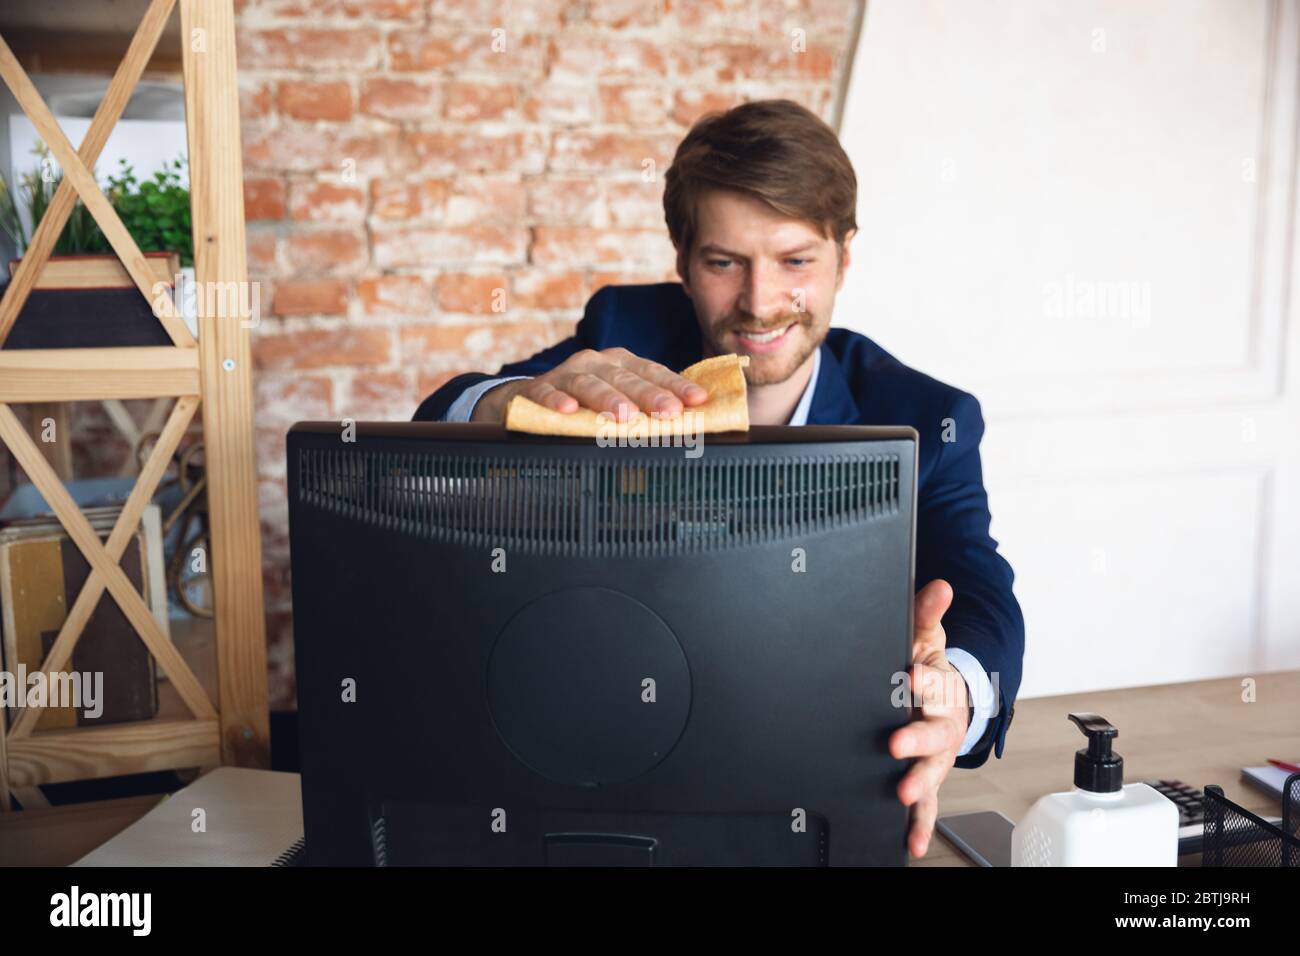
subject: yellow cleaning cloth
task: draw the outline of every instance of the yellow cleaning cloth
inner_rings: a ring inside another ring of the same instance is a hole
[[[706,359],[683,370],[682,376],[706,389],[710,396],[704,404],[686,407],[682,413],[671,418],[650,416],[639,410],[624,423],[618,423],[610,413],[600,413],[584,407],[567,414],[550,409],[519,395],[512,398],[506,409],[505,426],[508,430],[555,436],[592,437],[617,429],[619,433],[665,436],[732,431],[747,431],[749,427],[746,384],[743,370],[749,363],[749,357],[730,354]]]

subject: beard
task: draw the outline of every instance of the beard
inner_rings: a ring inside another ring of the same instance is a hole
[[[733,320],[723,321],[720,332],[711,332],[707,338],[713,355],[728,354],[737,350],[729,338],[740,330],[771,331],[794,325],[787,335],[790,340],[777,352],[769,354],[740,352],[749,356],[749,363],[744,372],[747,384],[752,387],[777,384],[788,380],[809,358],[820,345],[826,329],[819,329],[815,318],[807,313],[792,313],[759,328],[754,321]]]

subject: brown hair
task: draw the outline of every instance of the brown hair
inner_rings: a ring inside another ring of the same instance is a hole
[[[856,175],[834,131],[812,112],[788,98],[747,102],[724,112],[712,112],[700,118],[680,143],[665,178],[663,202],[667,227],[678,255],[679,271],[685,277],[686,263],[697,233],[696,209],[699,196],[709,189],[727,189],[752,195],[788,217],[813,224],[823,236],[830,235],[841,247],[847,232],[856,229]]]

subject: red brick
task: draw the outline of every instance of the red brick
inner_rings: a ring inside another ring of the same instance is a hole
[[[591,34],[566,33],[561,37],[551,37],[548,78],[557,81],[587,83],[594,77],[644,82],[665,78],[669,73],[668,44],[647,39],[631,39]]]
[[[782,41],[774,44],[718,43],[701,47],[698,69],[711,81],[728,83],[744,80],[798,79],[804,81],[830,82],[835,73],[835,54],[831,49],[809,45],[803,53],[791,50],[789,37],[783,37]]]
[[[837,0],[804,0],[803,9],[793,18],[787,16],[787,21],[792,19],[798,22],[783,22],[782,27],[799,26],[805,29],[810,43],[814,40],[820,45],[839,50],[847,50],[852,37],[855,17],[855,5],[842,3]]]
[[[666,266],[672,262],[674,253],[665,230],[641,230],[554,226],[537,226],[534,231],[531,261],[536,265],[570,267],[578,263],[600,264],[621,263],[642,263]]]
[[[529,197],[528,214],[535,222],[550,224],[594,225],[601,210],[601,196],[599,183],[591,179],[563,179],[549,177],[530,182],[528,186]]]
[[[695,88],[687,88],[676,91],[671,114],[673,121],[688,127],[705,114],[716,111],[725,111],[741,103],[741,98],[738,94],[715,90],[703,90]]]
[[[332,129],[266,129],[243,134],[245,169],[266,170],[313,171],[321,168],[326,157],[338,156],[338,136]]]
[[[337,367],[381,366],[391,362],[393,338],[392,330],[384,327],[339,325],[331,328],[315,328],[263,333],[254,338],[252,348],[255,364],[257,368],[286,370]]]
[[[546,310],[578,308],[584,304],[584,286],[582,274],[577,272],[547,273],[533,271],[515,275],[510,301],[513,307]]]
[[[644,134],[573,132],[559,132],[554,136],[550,168],[561,171],[579,171],[641,173],[646,167],[645,160],[654,160],[656,173],[661,176],[669,168],[679,140],[677,136]]]
[[[423,72],[453,67],[466,58],[466,51],[473,45],[484,41],[481,35],[463,34],[451,36],[442,36],[406,31],[397,31],[388,35],[388,54],[390,67],[397,71],[414,71]]]
[[[365,318],[400,319],[414,317],[430,317],[434,311],[434,298],[430,281],[419,276],[403,275],[374,275],[361,278],[357,283],[357,296]]]
[[[358,229],[327,229],[299,230],[289,234],[287,242],[287,260],[291,269],[300,274],[355,275],[364,268],[368,259],[367,243],[364,234]]]
[[[499,20],[501,16],[502,5],[501,0],[431,0],[429,13],[431,21],[440,25],[454,25],[476,27]],[[546,33],[556,31],[563,26],[565,9],[570,5],[570,0],[528,0],[528,3],[515,3],[510,5],[508,26],[513,30],[528,33]]]
[[[272,84],[261,82],[256,82],[240,77],[240,116],[243,121],[268,117],[273,111]]]
[[[376,179],[371,182],[371,193],[372,213],[376,218],[390,220],[428,219],[442,221],[451,187],[450,181],[441,179],[427,179],[411,182],[389,179]]]
[[[518,108],[518,97],[516,88],[510,84],[452,83],[447,87],[444,105],[444,117],[450,120],[468,122],[511,118]]]
[[[258,505],[262,536],[263,578],[267,608],[284,608],[277,613],[288,615],[287,607],[291,599],[289,572],[287,521],[287,494],[283,475],[265,475],[258,478]],[[272,644],[282,644],[284,640],[283,630],[288,622],[275,619],[268,613],[268,670],[271,666]],[[268,673],[268,698],[270,694],[270,677]],[[282,443],[278,454],[283,455]],[[289,633],[289,647],[293,643]],[[287,662],[291,668],[292,657]]]
[[[369,71],[380,66],[383,50],[381,34],[377,30],[359,27],[351,27],[344,29],[316,28],[297,28],[237,31],[237,60],[241,71],[284,69],[310,71]]]
[[[305,17],[322,17],[343,16],[381,20],[417,22],[423,19],[423,0],[263,0],[264,5],[268,5],[270,13],[280,17],[300,16]]]
[[[748,35],[765,36],[782,35],[784,23],[782,4],[754,3],[747,0],[669,0],[668,5],[672,28],[687,36],[710,35],[725,37],[741,33]],[[801,17],[806,12],[798,8],[798,13]],[[852,8],[853,4],[841,4]]]
[[[339,176],[341,182],[350,173],[358,179],[388,173],[398,159],[400,140],[397,131],[373,134],[343,133],[332,127],[298,127],[259,131],[244,140],[244,168],[296,172],[329,172]]]
[[[523,103],[523,116],[530,121],[558,125],[581,125],[591,123],[595,121],[594,94],[587,85],[548,83],[531,87]]]
[[[272,15],[278,17],[317,17],[335,15],[340,13],[340,0],[253,0],[258,3]]]
[[[437,277],[436,284],[439,312],[478,314],[493,314],[506,311],[509,306],[509,280],[504,274],[479,274],[445,273]],[[493,309],[495,303],[500,303],[501,308]]]
[[[256,426],[279,429],[283,441],[283,430],[298,421],[327,419],[332,416],[333,382],[329,377],[318,375],[285,374],[264,372],[254,377],[255,400],[254,409]]]
[[[526,188],[519,180],[469,176],[462,176],[455,180],[446,202],[445,215],[446,224],[453,227],[487,223],[516,224],[522,221],[526,213],[527,195]]]
[[[247,265],[250,276],[277,276],[280,271],[277,259],[277,235],[273,232],[249,229],[246,233]]]
[[[349,171],[352,176],[360,178],[388,174],[397,165],[405,147],[397,130],[380,133],[359,133],[341,136],[338,141],[337,155],[326,157],[320,168],[329,170],[349,184],[354,184],[343,175]]]
[[[428,174],[443,175],[471,171],[511,171],[525,173],[541,173],[546,161],[543,137],[538,131],[489,132],[476,128],[462,131],[410,132],[402,134],[405,151],[403,159],[407,167]]]
[[[275,315],[286,316],[321,314],[339,315],[347,313],[348,291],[346,282],[335,280],[295,280],[279,282],[275,285],[272,306]]]
[[[279,542],[279,529],[287,527],[287,493],[283,482],[278,477],[258,481],[258,513],[261,518],[264,532],[270,531],[277,547],[285,547],[282,556],[287,557],[287,542]]]
[[[652,182],[644,182],[639,179],[627,181],[606,183],[606,201],[611,225],[619,227],[625,226],[651,228],[659,227],[666,229],[663,202],[663,185],[662,178]]]
[[[405,371],[371,371],[357,373],[351,377],[350,392],[347,398],[340,403],[341,416],[355,420],[409,420],[414,411],[417,399],[412,374]]]
[[[366,193],[360,186],[346,185],[325,181],[292,182],[289,195],[289,213],[292,219],[299,221],[359,221],[364,219],[366,211]]]
[[[431,371],[417,370],[417,395],[422,400],[435,392],[454,377],[465,373],[468,369],[452,369],[454,370]]]
[[[348,16],[390,20],[418,21],[423,19],[424,0],[341,0],[342,11]]]
[[[523,229],[495,226],[472,226],[450,229],[411,227],[378,227],[373,230],[373,255],[375,265],[380,268],[427,267],[434,264],[459,262],[470,264],[507,264],[524,262],[527,250],[527,235]]]
[[[629,26],[652,26],[659,21],[662,8],[661,3],[650,3],[643,0],[591,0],[586,5],[586,18],[589,22],[603,26],[617,29]]]
[[[645,127],[662,127],[667,119],[667,93],[663,88],[630,84],[605,84],[599,90],[604,123]]]
[[[378,78],[369,78],[363,81],[360,92],[360,109],[364,114],[392,120],[429,120],[437,115],[436,88],[430,83],[417,80]]]
[[[288,426],[254,427],[254,445],[259,479],[279,480],[285,476],[286,472],[285,448]],[[259,515],[265,524],[271,516],[267,515]],[[275,530],[278,537],[279,530],[278,525]]]
[[[404,326],[399,330],[403,365],[417,365],[426,363],[430,355],[449,353],[464,357],[492,357],[504,361],[526,357],[553,343],[554,331],[550,323],[537,320],[513,322],[481,322],[453,324],[428,324]]]
[[[244,209],[246,221],[251,222],[261,220],[277,220],[283,218],[285,211],[285,183],[280,179],[246,178],[244,182]]]
[[[279,110],[282,114],[296,119],[312,121],[317,120],[346,121],[352,118],[353,112],[352,93],[349,85],[344,82],[320,83],[286,81],[279,83],[277,100]]]
[[[489,28],[463,30],[447,35],[408,30],[395,30],[388,35],[388,50],[390,69],[399,72],[424,72],[442,70],[454,73],[469,71],[490,73],[497,77],[540,78],[545,64],[546,48],[537,36],[518,31],[505,33],[505,50],[498,52],[493,51],[493,37]],[[493,23],[499,15],[495,14],[478,23]]]

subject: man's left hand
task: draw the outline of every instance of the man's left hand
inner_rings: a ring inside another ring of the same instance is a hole
[[[940,620],[953,600],[953,588],[945,581],[937,579],[928,583],[915,597],[911,684],[913,700],[922,702],[921,717],[898,729],[890,736],[889,751],[895,759],[918,758],[899,784],[897,794],[902,804],[912,807],[908,846],[912,856],[923,857],[928,849],[938,812],[938,790],[953,766],[969,726],[968,692],[964,679],[945,656],[946,636]]]

